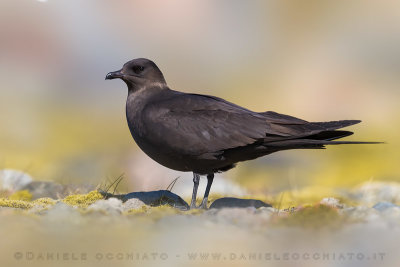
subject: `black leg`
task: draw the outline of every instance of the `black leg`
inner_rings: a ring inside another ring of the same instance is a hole
[[[192,198],[190,206],[191,209],[197,208],[196,205],[196,199],[198,187],[199,186],[200,176],[199,174],[193,173],[193,182],[194,184],[193,189]]]
[[[198,208],[207,209],[207,206],[208,198],[211,186],[213,182],[214,176],[214,174],[211,174],[207,175],[207,184],[205,192],[204,197],[200,206]]]

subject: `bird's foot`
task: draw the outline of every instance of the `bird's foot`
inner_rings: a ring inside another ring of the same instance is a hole
[[[199,208],[200,207],[196,206],[196,201],[192,199],[191,203],[190,204],[190,210]]]
[[[207,205],[208,201],[208,199],[203,199],[203,200],[199,206],[198,205],[197,207],[195,202],[191,202],[190,206],[190,210],[195,209],[202,209],[206,210],[208,209]]]
[[[208,201],[208,198],[204,198],[202,202],[198,208],[201,209],[207,210],[208,209],[207,205]]]

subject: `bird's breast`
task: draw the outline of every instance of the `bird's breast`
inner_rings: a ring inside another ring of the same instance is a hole
[[[169,153],[167,148],[163,146],[162,140],[158,140],[150,137],[154,135],[150,131],[155,129],[147,129],[143,121],[142,113],[143,107],[140,102],[134,101],[128,102],[126,108],[126,114],[128,126],[132,136],[136,143],[142,151],[155,161],[164,166],[173,169],[181,171],[190,171],[191,169],[188,165],[183,163],[188,159],[184,157],[175,153]]]

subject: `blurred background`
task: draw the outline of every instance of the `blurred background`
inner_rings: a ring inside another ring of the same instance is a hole
[[[400,143],[398,136],[400,117],[400,4],[396,1],[197,1],[190,0],[101,1],[5,0],[0,3],[0,169],[17,169],[30,174],[34,179],[79,184],[98,184],[108,179],[112,180],[123,173],[125,177],[124,191],[133,191],[165,189],[172,180],[179,176],[184,178],[188,186],[175,189],[178,194],[190,195],[191,175],[173,172],[151,161],[136,145],[130,135],[125,118],[126,85],[121,81],[104,81],[105,73],[120,69],[125,62],[134,58],[145,57],[157,62],[171,88],[182,91],[214,95],[256,111],[272,110],[312,121],[321,121],[345,119],[362,119],[362,123],[351,128],[356,134],[346,139],[365,141],[387,141],[386,145],[359,145],[330,147],[326,150],[281,152],[251,162],[241,163],[236,169],[222,175],[220,192],[229,187],[227,194],[265,194],[310,187],[349,187],[370,180],[400,181]]]

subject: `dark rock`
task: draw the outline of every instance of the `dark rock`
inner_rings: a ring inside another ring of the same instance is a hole
[[[221,198],[216,200],[211,204],[209,208],[211,209],[232,208],[243,208],[252,207],[256,208],[265,207],[272,207],[271,205],[264,202],[260,200],[252,199],[243,199],[227,197],[225,198]]]
[[[123,195],[114,195],[109,193],[103,192],[99,192],[104,195],[106,199],[112,197],[118,198],[124,202],[128,201],[130,199],[138,199],[147,205],[155,207],[155,206],[168,205],[175,208],[182,210],[190,210],[188,203],[179,196],[167,190],[158,190],[160,191],[140,192],[134,192]]]

